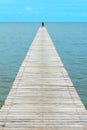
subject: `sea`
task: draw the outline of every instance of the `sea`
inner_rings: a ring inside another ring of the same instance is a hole
[[[45,25],[53,41],[57,51],[59,54],[72,81],[80,97],[86,108],[87,110],[87,23],[45,23]],[[38,30],[41,25],[41,23],[0,23],[0,108],[1,108],[11,88],[19,69],[33,40]]]

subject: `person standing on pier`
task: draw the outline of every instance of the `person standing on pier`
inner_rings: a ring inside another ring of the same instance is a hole
[[[44,22],[42,22],[42,27],[44,27]]]

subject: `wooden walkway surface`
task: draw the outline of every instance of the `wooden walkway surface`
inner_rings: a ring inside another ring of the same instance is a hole
[[[58,54],[45,27],[41,27],[38,31],[36,36],[22,64],[11,89],[7,98],[1,110],[0,111],[0,130],[87,130],[86,126],[87,122],[87,112],[76,91],[70,79],[68,74],[65,69],[63,64]]]

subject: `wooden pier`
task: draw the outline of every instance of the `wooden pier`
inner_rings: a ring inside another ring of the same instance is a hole
[[[65,69],[63,64],[58,54],[57,53],[52,41],[45,27],[41,27],[38,31],[36,36],[22,64],[13,84],[12,89],[11,89],[3,106],[0,111],[0,130],[87,130],[87,112],[76,91],[70,79],[68,74]]]

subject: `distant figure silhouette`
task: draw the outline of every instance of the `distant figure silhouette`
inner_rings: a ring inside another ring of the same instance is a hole
[[[42,27],[44,27],[44,22],[42,22]]]

